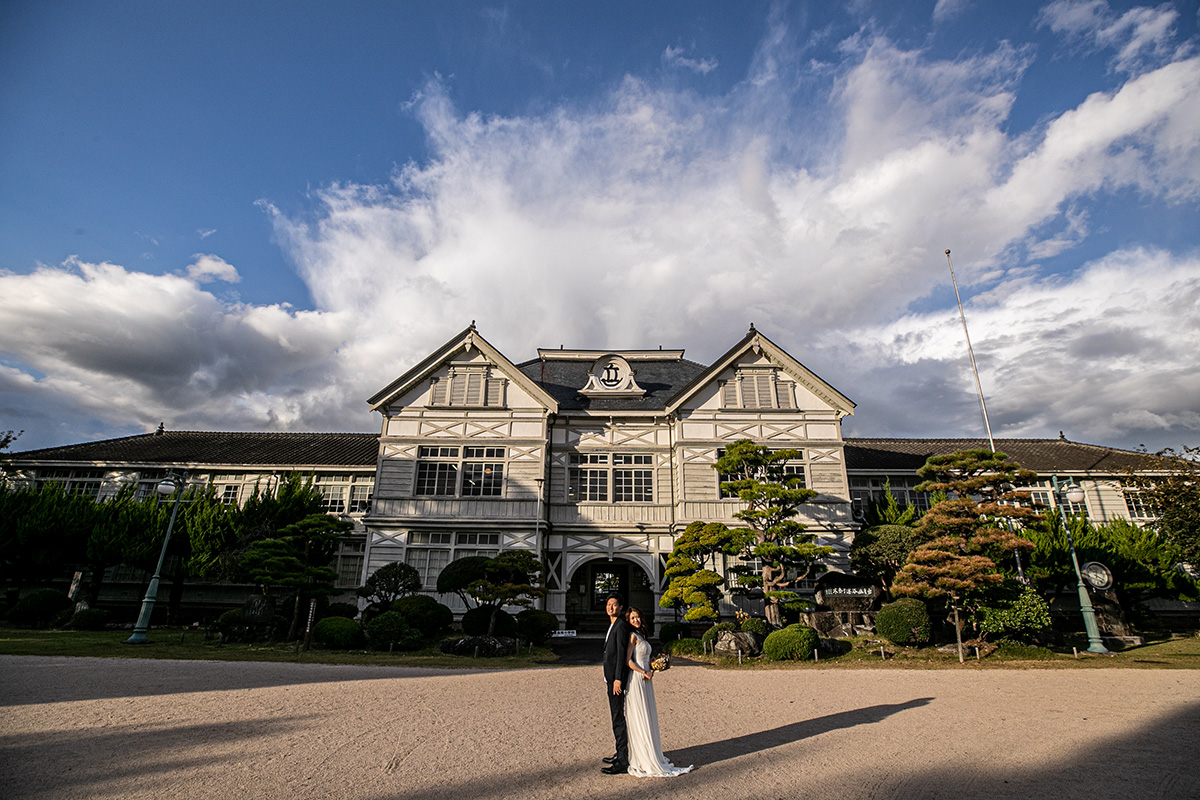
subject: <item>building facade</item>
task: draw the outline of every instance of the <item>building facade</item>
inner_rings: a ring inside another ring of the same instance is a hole
[[[604,595],[615,589],[661,620],[672,613],[658,609],[664,568],[676,535],[694,520],[737,525],[738,499],[723,496],[714,464],[726,446],[741,439],[800,453],[786,468],[817,493],[798,519],[835,553],[827,563],[833,570],[848,570],[847,552],[868,504],[889,488],[898,499],[925,509],[929,500],[915,490],[917,471],[929,456],[989,446],[984,439],[860,439],[843,437],[841,424],[855,404],[754,328],[708,366],[688,360],[682,350],[538,350],[536,357],[516,364],[489,344],[472,325],[368,400],[381,416],[380,434],[155,432],[151,434],[12,454],[4,471],[9,484],[57,482],[101,500],[133,481],[147,492],[170,470],[189,470],[191,482],[209,486],[228,502],[238,502],[291,471],[310,476],[326,499],[326,510],[356,523],[337,556],[339,587],[348,593],[386,563],[405,560],[421,573],[424,592],[435,593],[440,570],[455,559],[521,548],[539,554],[546,568],[546,607],[565,627],[583,631],[602,628]],[[1087,496],[1079,508],[1097,523],[1122,518],[1143,522],[1148,512],[1121,478],[1155,466],[1147,455],[1060,439],[996,439],[996,447],[1040,476],[1031,498],[1053,508],[1050,476],[1079,482]],[[457,596],[438,597],[460,613]]]

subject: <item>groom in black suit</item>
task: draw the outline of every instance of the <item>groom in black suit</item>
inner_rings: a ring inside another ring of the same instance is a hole
[[[610,765],[601,769],[606,774],[623,774],[628,772],[628,757],[627,734],[624,705],[625,699],[624,692],[629,680],[628,647],[631,632],[623,617],[624,608],[620,596],[614,593],[607,596],[606,611],[610,619],[610,627],[606,635],[603,664],[616,750],[614,757],[603,759]]]

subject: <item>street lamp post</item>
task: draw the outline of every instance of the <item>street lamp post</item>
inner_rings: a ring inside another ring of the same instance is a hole
[[[176,478],[173,471],[157,485],[156,492],[162,497],[173,496],[173,508],[155,572],[152,577],[142,604],[140,612],[132,634],[125,642],[131,644],[144,644],[148,642],[146,634],[149,628],[152,613],[157,596],[161,574],[179,508],[182,492],[188,477],[188,472],[184,471],[181,477]]]
[[[1085,496],[1083,489],[1077,484],[1071,481],[1060,487],[1056,474],[1052,478],[1052,486],[1059,509],[1063,527],[1069,546],[1073,565],[1077,578],[1077,587],[1083,619],[1089,642],[1088,652],[1102,654],[1110,652],[1104,645],[1100,636],[1095,614],[1085,582],[1082,575],[1067,517],[1065,501],[1072,503],[1081,503]]]

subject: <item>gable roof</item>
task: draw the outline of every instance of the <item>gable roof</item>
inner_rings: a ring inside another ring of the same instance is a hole
[[[507,358],[482,337],[473,323],[459,334],[447,341],[444,345],[368,400],[372,411],[379,410],[427,378],[458,351],[464,349],[476,349],[500,368],[510,378],[551,412],[558,412],[557,400],[532,381]]]
[[[562,411],[663,411],[669,399],[704,369],[703,365],[683,358],[682,351],[608,351],[586,351],[589,358],[580,358],[581,351],[561,351],[539,350],[540,357],[520,364],[517,368],[554,398]],[[637,384],[646,392],[641,396],[622,396],[584,395],[579,392],[588,384],[589,372],[595,359],[610,354],[627,357],[635,373]]]
[[[1026,468],[1044,474],[1057,471],[1070,472],[1087,472],[1092,471],[1118,473],[1128,469],[1156,471],[1162,469],[1161,459],[1149,454],[1069,441],[1065,439],[995,439],[996,449]],[[845,451],[847,470],[874,470],[882,472],[917,471],[929,457],[970,449],[990,449],[986,439],[910,439],[845,437]]]
[[[30,461],[111,464],[196,464],[250,466],[339,466],[374,467],[379,453],[379,436],[374,433],[276,433],[166,431],[13,453],[6,458],[14,467]]]
[[[782,369],[804,387],[844,414],[853,415],[854,403],[798,361],[751,325],[747,335],[705,370],[698,374],[669,401],[666,407],[667,412],[673,412],[722,372],[732,366],[748,351],[764,352],[770,360]]]

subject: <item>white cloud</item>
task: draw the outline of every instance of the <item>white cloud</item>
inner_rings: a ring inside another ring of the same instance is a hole
[[[201,239],[205,239],[217,232],[216,229],[197,229],[197,233]]]
[[[1196,341],[1170,342],[1164,330],[1195,331],[1195,257],[1132,248],[1092,264],[1076,278],[1049,278],[1017,255],[1061,258],[1090,234],[1084,199],[1128,188],[1161,202],[1194,201],[1200,190],[1200,59],[1180,60],[1155,68],[1017,135],[1005,128],[1032,52],[1012,45],[945,61],[865,33],[844,43],[846,59],[827,96],[817,97],[787,76],[801,63],[781,26],[769,32],[745,80],[724,96],[675,91],[629,77],[600,102],[523,117],[489,117],[457,111],[444,85],[432,81],[408,107],[427,133],[430,157],[401,167],[389,185],[335,184],[314,191],[309,212],[291,216],[264,202],[279,241],[307,285],[317,312],[226,303],[202,287],[207,280],[236,281],[237,269],[215,256],[199,254],[183,276],[149,276],[116,265],[73,262],[26,276],[0,276],[0,348],[26,368],[8,379],[34,383],[41,396],[86,416],[193,427],[369,428],[364,400],[475,318],[486,337],[515,360],[530,357],[537,346],[620,347],[684,346],[700,362],[719,355],[753,323],[860,403],[859,430],[900,435],[974,432],[974,401],[952,310],[908,316],[910,307],[950,304],[942,250],[954,247],[964,288],[980,293],[969,312],[999,431],[1047,434],[1064,427],[1109,442],[1130,430],[1195,431]],[[1055,347],[1068,350],[1069,367],[1056,364]]]
[[[1166,4],[1153,8],[1144,6],[1134,8],[1118,16],[1104,0],[1056,0],[1043,8],[1039,18],[1040,24],[1066,36],[1069,41],[1084,42],[1098,49],[1111,49],[1115,51],[1112,62],[1113,69],[1124,72],[1135,73],[1163,64],[1167,59],[1180,57],[1187,52],[1174,42],[1178,12]]]
[[[186,272],[188,278],[197,283],[206,283],[214,281],[233,283],[239,282],[241,278],[236,268],[217,256],[209,254],[194,254],[194,263],[188,266]]]
[[[668,66],[684,68],[703,75],[715,70],[719,64],[715,58],[705,58],[697,59],[684,56],[684,48],[668,46],[662,54],[663,63]]]

